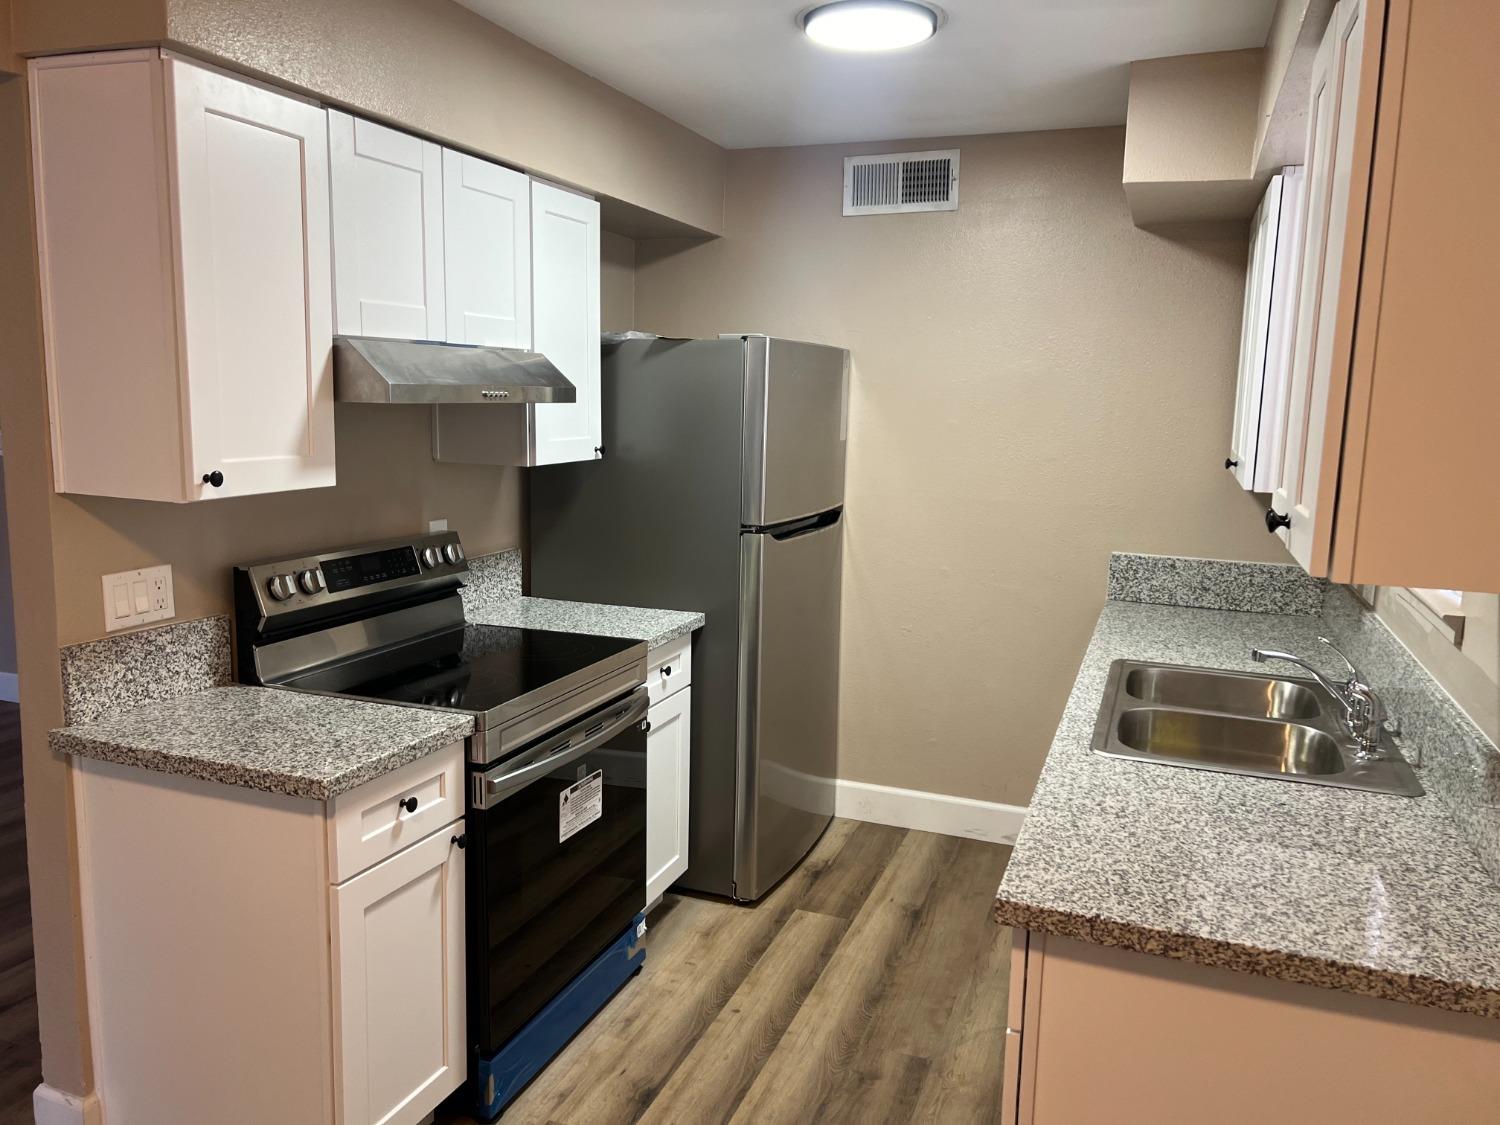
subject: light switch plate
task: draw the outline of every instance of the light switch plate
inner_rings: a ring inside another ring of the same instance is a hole
[[[110,632],[172,618],[175,613],[171,566],[164,565],[155,567],[106,575],[102,576],[102,586],[106,631]],[[137,602],[142,596],[144,588],[144,609],[138,608]]]
[[[428,523],[428,533],[434,533],[443,532],[448,530],[448,521],[444,518],[430,520]]]

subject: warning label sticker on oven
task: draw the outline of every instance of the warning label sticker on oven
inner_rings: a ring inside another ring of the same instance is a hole
[[[559,797],[559,843],[564,842],[602,816],[602,806],[603,770],[598,770],[562,792]]]

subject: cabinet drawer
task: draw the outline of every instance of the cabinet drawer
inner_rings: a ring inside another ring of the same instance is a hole
[[[458,742],[333,799],[329,806],[328,824],[331,879],[336,885],[422,838],[435,829],[464,815],[464,769],[463,744]]]
[[[691,634],[666,643],[650,651],[647,657],[646,685],[648,689],[650,702],[653,706],[689,685],[691,680]]]

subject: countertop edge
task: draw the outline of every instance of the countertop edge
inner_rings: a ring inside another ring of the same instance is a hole
[[[460,718],[449,727],[401,744],[335,776],[314,778],[260,766],[198,758],[167,749],[130,747],[107,739],[81,734],[71,728],[57,728],[48,732],[49,749],[65,755],[256,791],[325,802],[418,760],[472,734],[473,719]]]
[[[522,595],[498,600],[477,600],[465,610],[470,620],[478,624],[501,625],[545,631],[574,632],[620,639],[643,641],[651,650],[695,632],[706,624],[706,614],[701,611],[666,609],[544,598]],[[617,613],[671,615],[681,619],[649,632],[615,624],[586,621],[547,621],[541,623],[528,619],[528,613],[545,613],[563,608],[580,614],[607,617]]]
[[[1490,1019],[1500,1019],[1500,988],[1491,983],[1471,982],[1445,975],[1374,966],[1333,952],[1297,952],[1253,940],[1235,940],[1089,911],[1082,903],[1073,908],[1041,905],[1005,886],[1026,844],[1032,824],[1030,816],[1018,835],[1012,860],[994,898],[993,914],[998,923],[1074,939],[1103,947],[1113,947],[1275,979]],[[1090,694],[1086,707],[1080,707],[1079,689],[1085,679],[1110,663],[1095,653],[1112,607],[1143,612],[1210,613],[1238,617],[1259,617],[1257,613],[1106,600],[1081,658],[1055,734],[1047,752],[1032,801],[1034,807],[1055,765],[1064,777],[1070,769],[1068,759],[1086,730],[1092,730],[1099,697]]]
[[[1089,943],[1311,986],[1492,1019],[1500,1019],[1500,992],[1419,975],[1398,973],[1337,961],[1144,927],[1099,916],[1078,914],[1031,905],[997,895],[993,912],[998,923]]]

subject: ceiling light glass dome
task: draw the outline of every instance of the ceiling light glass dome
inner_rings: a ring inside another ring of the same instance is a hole
[[[926,5],[905,0],[838,0],[812,9],[803,19],[803,29],[810,39],[821,46],[846,51],[869,52],[892,50],[912,46],[927,40],[935,33],[938,23],[937,13]]]

